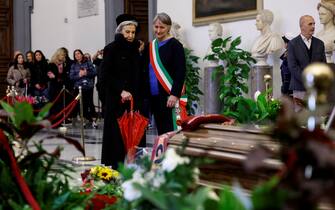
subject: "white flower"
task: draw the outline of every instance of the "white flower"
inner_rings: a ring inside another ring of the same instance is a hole
[[[254,100],[257,101],[258,96],[262,93],[258,90],[254,93]]]
[[[151,182],[151,179],[152,181],[155,177],[155,173],[152,171],[148,171],[150,172],[145,173],[144,178],[147,182]]]
[[[212,190],[209,190],[207,195],[209,199],[217,201],[221,200],[220,199],[216,193]]]
[[[133,201],[141,197],[142,195],[141,191],[135,188],[134,186],[135,182],[136,184],[145,185],[146,181],[143,177],[143,173],[144,173],[143,169],[139,168],[137,168],[137,169],[133,174],[132,179],[125,181],[121,186],[124,192],[124,198],[129,201]]]
[[[162,169],[165,171],[170,172],[174,170],[178,165],[182,164],[186,164],[190,162],[189,158],[185,157],[182,157],[177,154],[174,149],[170,148],[166,151],[165,156],[165,157],[162,162]]]
[[[152,183],[153,187],[158,188],[165,182],[165,178],[163,174],[161,173],[157,173],[155,177],[152,181]]]
[[[127,180],[129,181],[126,181],[121,185],[124,193],[124,198],[129,201],[133,201],[141,197],[142,194],[141,194],[140,190],[136,189],[133,185],[133,183],[136,183],[132,180]]]
[[[198,168],[194,168],[193,173],[193,178],[196,183],[199,181],[200,170]]]

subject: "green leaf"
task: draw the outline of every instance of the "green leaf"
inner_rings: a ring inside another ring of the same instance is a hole
[[[229,188],[224,188],[220,195],[219,208],[221,210],[246,210],[244,206],[242,204],[240,200],[231,192]]]
[[[222,45],[223,49],[224,48],[227,46],[228,42],[231,42],[229,41],[233,38],[231,37],[232,36],[228,37],[227,38],[223,40]]]
[[[14,125],[15,124],[16,124],[15,120],[15,116],[14,113],[15,115],[14,107],[13,107],[5,102],[4,101],[0,101],[1,103],[1,105],[6,112],[8,113],[10,118]]]
[[[16,126],[19,128],[23,122],[28,122],[26,123],[31,124],[35,122],[36,122],[36,120],[33,111],[32,105],[26,102],[21,102],[23,103],[15,103],[14,107],[15,117]]]
[[[261,113],[265,113],[267,112],[266,108],[267,106],[267,102],[265,96],[265,94],[261,93],[263,94],[260,94],[257,98],[257,105],[260,112]]]
[[[143,198],[148,200],[151,204],[160,209],[165,210],[169,209],[169,208],[166,201],[166,197],[167,197],[164,192],[158,191],[152,191],[149,189],[138,184],[134,183],[135,187],[141,190]]]
[[[223,45],[223,39],[222,38],[218,38],[214,40],[213,41],[211,45],[213,51],[214,52],[213,48],[214,50],[214,48],[218,48],[221,47],[222,43]]]
[[[276,177],[274,177],[265,183],[256,187],[253,191],[251,197],[253,204],[255,210],[262,209],[283,209],[285,202],[291,195],[288,191],[281,189],[277,188],[277,187],[279,183],[279,179]]]
[[[235,49],[237,45],[238,46],[240,43],[241,45],[241,37],[240,36],[238,37],[234,40],[232,41],[230,45],[230,49]]]
[[[44,106],[43,107],[39,112],[36,118],[37,120],[41,120],[48,116],[49,111],[52,106],[52,103],[49,103]]]

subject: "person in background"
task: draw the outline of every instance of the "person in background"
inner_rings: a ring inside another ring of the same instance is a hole
[[[75,92],[76,96],[79,92],[80,85],[82,89],[83,107],[83,114],[85,118],[89,121],[93,128],[98,128],[94,120],[93,122],[93,117],[95,117],[95,108],[93,102],[93,97],[94,79],[96,72],[94,67],[92,63],[87,58],[80,49],[76,49],[73,54],[74,60],[75,62],[72,64],[70,72],[70,78],[74,84]],[[79,103],[76,110],[78,114],[79,108]]]
[[[50,61],[47,74],[48,78],[48,93],[49,101],[51,102],[55,102],[55,103],[50,110],[50,115],[55,114],[59,112],[63,109],[63,100],[60,99],[56,101],[55,100],[59,93],[62,91],[63,87],[69,79],[68,77],[68,73],[66,72],[67,68],[65,68],[66,64],[66,55],[63,49],[60,48],[56,50],[56,51],[51,58]]]
[[[84,53],[84,56],[87,60],[88,61],[92,63],[91,55],[88,53]]]
[[[62,50],[65,56],[65,61],[64,65],[65,73],[67,74],[66,79],[64,82],[65,85],[67,90],[68,90],[72,91],[74,86],[73,82],[69,79],[71,77],[69,76],[71,67],[74,62],[74,60],[72,60],[69,56],[69,52],[67,48],[63,47],[59,48]],[[68,99],[67,100],[68,102]]]
[[[15,57],[19,54],[23,54],[22,53],[20,50],[16,50],[15,52],[14,50],[13,56],[13,60],[11,60],[8,64],[8,68],[10,68],[13,64],[14,66],[15,61]]]
[[[294,109],[298,113],[304,106],[304,100],[306,92],[303,82],[302,77],[302,73],[306,66],[314,62],[326,62],[325,51],[325,47],[323,42],[319,39],[313,36],[315,29],[315,22],[313,17],[309,15],[305,15],[300,18],[299,23],[301,32],[298,36],[291,40],[288,44],[288,66],[291,73],[291,77],[290,88],[293,91]]]
[[[93,63],[96,67],[100,66],[101,63],[103,59],[103,49],[102,49],[100,50],[99,50],[94,54],[92,58],[93,62]]]
[[[30,69],[30,71],[32,67],[34,62],[34,53],[33,51],[29,51],[27,52],[26,53],[26,59],[25,63],[26,67]]]
[[[117,27],[115,36],[115,40],[104,48],[103,65],[101,80],[101,88],[105,103],[103,138],[102,152],[101,159],[101,164],[110,165],[115,169],[117,168],[119,162],[124,162],[125,158],[125,149],[119,126],[117,120],[124,112],[130,105],[126,102],[133,99],[134,101],[135,110],[141,110],[141,93],[143,92],[141,87],[142,83],[141,72],[141,59],[139,51],[140,43],[139,41],[135,39],[136,30],[138,23],[133,15],[123,14],[117,17],[116,21],[118,26]]]
[[[285,44],[285,51],[280,57],[280,58],[282,61],[282,63],[280,67],[281,71],[281,76],[282,82],[281,91],[282,95],[287,96],[291,96],[292,94],[292,90],[289,90],[289,87],[291,78],[291,74],[288,66],[287,57],[287,47],[290,40],[285,36],[282,37],[282,38]]]
[[[44,55],[41,50],[36,50],[34,53],[34,62],[31,69],[31,92],[32,96],[35,96],[36,102],[37,102],[35,108],[40,110],[47,100],[48,96],[48,84],[47,86],[48,80],[47,74],[48,70],[48,63]]]
[[[65,74],[64,79],[63,85],[65,86],[66,90],[73,94],[75,93],[74,86],[74,85],[71,79],[70,78],[70,71],[71,67],[74,62],[75,61],[70,58],[68,49],[64,47],[61,47],[60,50],[62,50],[65,56],[64,69]],[[74,118],[74,112],[72,112],[65,121],[65,123],[72,123],[74,126],[76,123],[76,118]],[[69,94],[65,94],[65,104],[66,106],[74,100],[73,96]],[[75,121],[72,121],[72,119],[75,119]]]
[[[169,34],[172,22],[170,17],[165,13],[158,13],[153,21],[153,30],[156,38],[155,39],[150,46],[150,53],[145,53],[149,58],[145,59],[151,62],[146,65],[145,64],[147,72],[145,73],[148,79],[149,89],[145,92],[149,93],[150,109],[150,113],[152,113],[154,117],[158,133],[160,135],[167,132],[175,130],[175,107],[181,97],[184,84],[186,69],[186,63],[183,45],[176,39]],[[170,77],[172,81],[169,88],[169,83],[158,78]]]
[[[101,103],[101,109],[100,117],[102,117],[103,119],[104,114],[105,106],[104,108],[105,104],[103,92],[101,89],[101,88],[102,72],[103,67],[102,63],[103,59],[103,48],[102,50],[98,50],[93,56],[92,59],[97,71],[97,77],[96,88],[98,95],[98,99]]]
[[[24,66],[24,56],[21,52],[15,56],[14,60],[14,64],[9,68],[7,75],[7,81],[9,85],[14,86],[18,95],[27,95],[28,91],[29,82],[30,76],[30,70]]]

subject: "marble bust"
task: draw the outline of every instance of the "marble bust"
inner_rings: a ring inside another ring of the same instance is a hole
[[[335,50],[335,42],[334,44],[335,38],[335,23],[334,25],[335,17],[334,19],[335,13],[335,6],[333,3],[325,2],[320,2],[317,7],[319,15],[320,22],[323,26],[323,29],[319,31],[316,35],[316,37],[320,39],[324,42],[326,58],[328,63],[333,63],[332,58],[333,51]]]
[[[180,32],[181,26],[176,22],[172,22],[171,28],[170,30],[170,34],[180,42],[185,47],[186,45],[182,35],[181,30]]]
[[[210,43],[209,47],[208,47],[206,55],[209,55],[213,53],[211,47],[213,41],[217,39],[222,37],[223,29],[221,24],[217,22],[216,22],[209,24],[208,31],[208,32]],[[205,66],[208,67],[214,67],[218,66],[218,62],[212,61],[208,61],[208,59],[205,63]]]
[[[261,10],[256,17],[256,26],[257,30],[259,30],[261,34],[256,39],[252,47],[251,51],[252,55],[256,60],[258,62],[255,64],[261,66],[268,65],[266,61],[269,54],[282,49],[284,48],[284,43],[280,35],[271,31],[271,27],[270,27],[273,21],[273,13],[269,10]]]

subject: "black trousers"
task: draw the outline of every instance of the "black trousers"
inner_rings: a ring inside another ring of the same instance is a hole
[[[93,121],[93,117],[95,117],[95,109],[93,101],[93,88],[89,88],[91,89],[82,89],[83,107],[83,116],[90,122],[92,122]],[[76,117],[80,110],[80,104],[78,103],[74,111],[74,117],[75,115]],[[77,95],[79,92],[78,88],[77,90],[76,88],[75,91],[74,95]]]
[[[174,130],[172,114],[173,109],[166,106],[167,100],[167,96],[157,95],[159,96],[151,96],[150,101],[151,112],[154,116],[155,121],[158,133],[158,135],[160,135]]]

